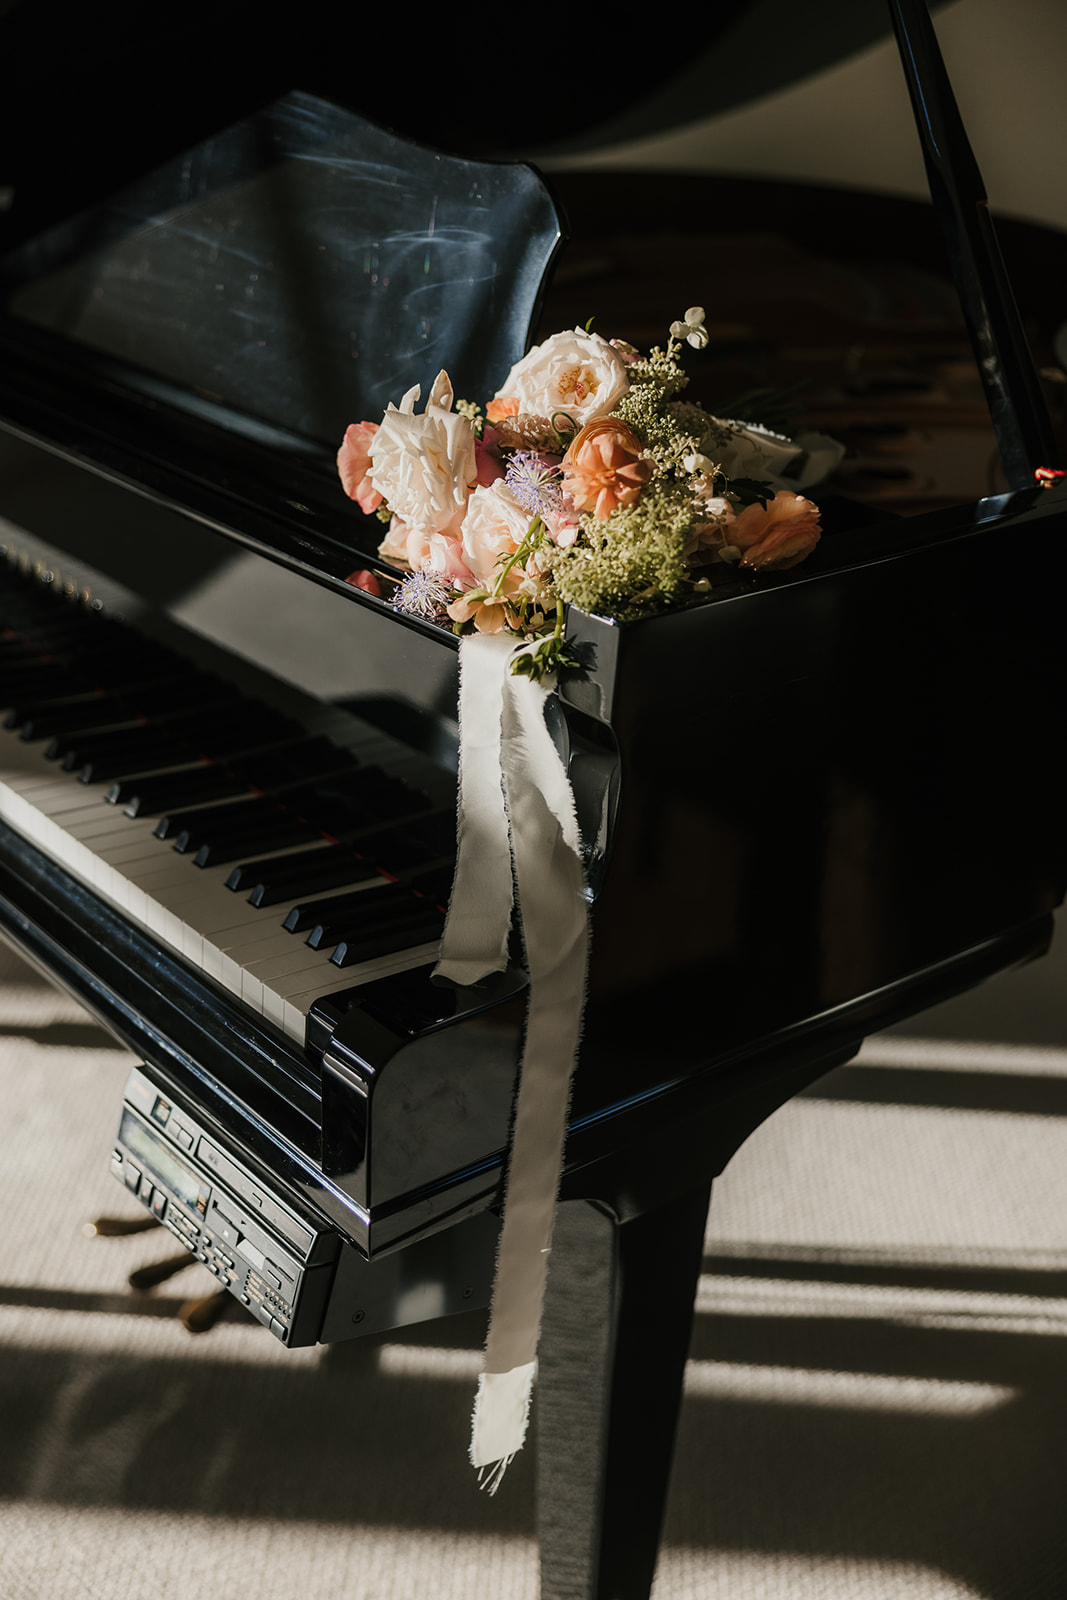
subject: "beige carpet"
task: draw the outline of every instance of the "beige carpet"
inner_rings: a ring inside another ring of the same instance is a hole
[[[862,1066],[841,1070],[759,1129],[719,1185],[712,1216],[656,1600],[1059,1599],[1067,1590],[1063,1500],[1067,1479],[1067,1004],[1063,952],[867,1045]],[[137,1212],[106,1170],[128,1058],[14,957],[0,955],[0,1348],[0,1600],[291,1600],[537,1600],[530,1449],[493,1501],[479,1494],[463,1458],[480,1331],[476,1316],[405,1332],[403,1342],[291,1352],[237,1317],[194,1339],[172,1320],[179,1300],[214,1284],[195,1264],[155,1295],[133,1296],[124,1286],[130,1269],[174,1252],[163,1233],[108,1242],[83,1236],[81,1222],[98,1211]]]

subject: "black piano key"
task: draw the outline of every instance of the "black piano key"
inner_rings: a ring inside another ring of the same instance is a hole
[[[283,927],[290,932],[308,934],[320,923],[325,923],[330,916],[343,909],[348,910],[359,901],[387,905],[392,902],[406,898],[410,899],[410,894],[402,886],[387,882],[378,887],[354,890],[349,895],[332,895],[307,901],[294,905],[284,920]]]
[[[55,709],[86,707],[99,701],[104,696],[102,691],[84,691],[75,693],[66,692],[62,694],[30,700],[23,700],[13,705],[4,715],[2,726],[6,729],[14,731],[23,727],[30,718],[39,713]]]
[[[250,850],[261,853],[290,849],[302,843],[309,843],[321,836],[313,825],[279,811],[273,819],[265,818],[254,828],[243,828],[237,832],[219,836],[200,846],[193,859],[196,867],[205,868],[228,864],[239,859]]]
[[[456,817],[454,809],[450,808],[410,818],[398,825],[391,822],[359,837],[358,851],[394,877],[401,877],[412,871],[435,864],[443,858],[454,859],[456,844]]]
[[[306,942],[312,949],[326,949],[345,939],[356,939],[419,919],[427,911],[427,903],[420,900],[404,885],[390,885],[392,893],[370,889],[352,896],[339,896],[321,908],[320,918],[310,930]]]
[[[441,907],[447,907],[450,897],[455,871],[455,863],[453,858],[444,858],[428,868],[405,873],[402,880],[409,888]]]
[[[44,753],[50,759],[58,759],[63,770],[79,774],[84,782],[106,782],[130,773],[143,772],[181,763],[199,752],[190,750],[161,729],[143,721],[122,727],[76,736],[69,740],[58,738],[50,742]]]
[[[322,781],[306,798],[307,814],[313,814],[322,832],[339,842],[352,843],[369,830],[379,828],[383,817],[398,819],[430,808],[431,802],[426,794],[375,767],[365,767],[342,778]]]
[[[352,966],[405,949],[428,943],[439,939],[443,926],[443,918],[438,914],[428,915],[421,922],[381,935],[376,935],[361,939],[343,941],[337,945],[329,959],[332,964],[340,968]]]
[[[69,737],[85,732],[139,722],[146,715],[153,724],[166,724],[185,714],[213,710],[223,705],[236,706],[242,702],[238,692],[218,680],[192,675],[188,679],[145,687],[140,693],[124,691],[108,695],[102,694],[41,704],[27,708],[20,718],[9,717],[5,725],[19,728],[21,738],[28,741],[56,737]]]
[[[49,759],[56,759],[57,750],[65,770],[81,770],[83,782],[104,782],[132,772],[142,772],[168,765],[177,766],[200,755],[211,756],[233,747],[235,711],[231,703],[182,712],[156,721],[140,721],[129,725],[52,740],[45,752]],[[260,714],[240,712],[242,726],[254,731],[273,726],[273,714],[262,707]]]
[[[350,886],[378,876],[375,867],[341,846],[325,845],[319,848],[246,863],[235,868],[226,884],[233,891],[248,891],[249,904],[267,906],[283,903],[289,904],[306,895]]]
[[[273,819],[281,813],[302,821],[315,820],[315,832],[321,835],[325,831],[318,823],[321,781],[284,784],[265,789],[259,784],[243,799],[235,803],[219,803],[188,809],[162,818],[155,831],[157,837],[181,839],[174,847],[182,853],[218,839],[229,838],[241,829],[257,826],[264,817]],[[359,767],[347,752],[329,744],[323,756],[336,762],[339,770],[329,775],[329,783],[342,785],[349,781],[360,782],[364,773],[376,771]]]
[[[179,853],[185,853],[201,845],[216,834],[223,835],[253,824],[267,805],[269,814],[277,811],[277,802],[271,798],[249,792],[246,787],[236,800],[169,812],[162,816],[154,831],[155,837],[174,841]]]
[[[5,719],[4,727],[18,731],[23,741],[32,742],[93,727],[130,720],[132,714],[128,707],[120,707],[114,698],[98,692],[89,696],[67,696],[29,703],[12,710]]]
[[[200,801],[215,800],[248,793],[248,786],[242,779],[233,775],[217,763],[202,761],[195,764],[149,775],[136,775],[113,783],[106,797],[111,804],[123,805],[128,816],[149,816],[192,805]]]
[[[41,657],[4,665],[4,690],[7,700],[37,698],[95,688],[114,690],[133,681],[143,686],[155,681],[176,681],[189,678],[188,668],[175,657],[155,650],[148,654],[116,648],[105,653],[93,651],[83,658]]]
[[[214,759],[184,766],[180,772],[162,772],[114,784],[108,796],[112,803],[125,805],[128,816],[158,814],[167,825],[158,836],[165,837],[179,826],[168,814],[242,794],[273,793],[300,780],[318,768],[332,766],[345,757],[328,740],[303,735],[301,727],[284,717],[266,734],[245,732],[237,724],[231,748]]]

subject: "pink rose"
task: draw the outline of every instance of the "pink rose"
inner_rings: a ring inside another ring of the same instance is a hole
[[[374,487],[369,478],[371,441],[378,430],[378,424],[364,421],[348,426],[337,457],[338,470],[344,490],[348,496],[356,501],[365,513],[372,514],[382,502],[382,496]]]
[[[346,583],[381,599],[381,589],[377,577],[370,571],[366,569],[358,569],[346,577]]]
[[[482,486],[487,486],[505,476],[505,470],[499,458],[491,448],[496,437],[495,430],[488,428],[484,432],[493,437],[489,439],[477,440],[475,444],[475,453],[477,472],[477,483]]]
[[[421,567],[428,568],[464,588],[476,587],[477,579],[465,562],[462,541],[458,538],[450,535],[436,534],[429,537],[426,559],[419,563]]]
[[[413,570],[420,570],[428,561],[430,547],[428,537],[417,530],[411,530],[399,517],[393,516],[386,536],[378,548],[378,554],[384,560],[409,567]]]

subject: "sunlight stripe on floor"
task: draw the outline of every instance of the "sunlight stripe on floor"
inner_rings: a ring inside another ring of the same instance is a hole
[[[1055,1076],[1067,1076],[1067,1048],[938,1039],[904,1036],[876,1035],[866,1039],[852,1065],[869,1066]]]
[[[850,1318],[893,1322],[911,1325],[931,1325],[964,1327],[977,1326],[1060,1336],[1067,1336],[1067,1300],[934,1288],[906,1288],[896,1284],[882,1285],[823,1283],[782,1278],[704,1277],[699,1280],[696,1299],[696,1314],[708,1316],[737,1316]]]
[[[908,1376],[816,1370],[724,1362],[690,1361],[686,1367],[685,1394],[698,1398],[738,1402],[945,1416],[972,1416],[987,1412],[1013,1399],[1018,1391],[1009,1386]]]

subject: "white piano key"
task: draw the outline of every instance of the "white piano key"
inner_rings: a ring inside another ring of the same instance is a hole
[[[297,974],[312,974],[312,979],[328,965],[329,949],[314,950],[294,939],[295,949],[269,956],[257,957],[248,961],[244,969],[267,986],[282,978],[289,981]]]
[[[335,897],[383,885],[383,877],[321,893],[294,894],[293,901],[259,909],[224,886],[232,867],[198,869],[190,855],[174,853],[173,841],[154,838],[157,817],[131,817],[105,802],[111,784],[82,785],[77,776],[44,759],[44,746],[20,740],[14,731],[0,729],[0,817],[158,940],[175,951],[251,1010],[302,1044],[307,1013],[315,998],[359,986],[372,978],[409,969],[436,959],[437,944],[426,944],[340,971],[329,962],[329,948],[314,952],[306,946],[306,932],[291,934],[282,926],[292,904]],[[281,852],[271,851],[257,859],[267,860]]]
[[[110,840],[130,838],[130,820],[108,808],[103,807],[98,803],[92,810],[80,811],[76,813],[54,814],[54,820],[60,821],[70,835],[98,849]]]

